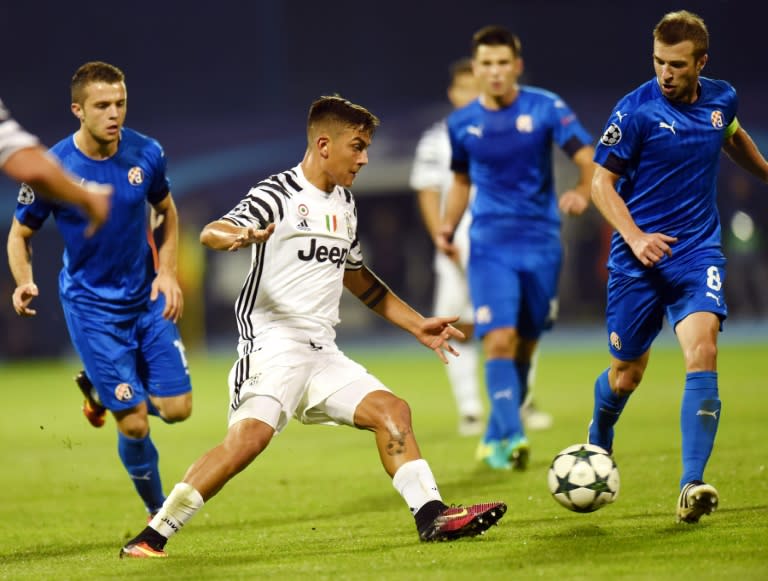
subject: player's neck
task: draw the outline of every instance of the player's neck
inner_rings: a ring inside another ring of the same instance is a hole
[[[315,187],[323,192],[330,193],[334,188],[336,184],[329,180],[327,174],[323,170],[316,157],[312,153],[307,152],[300,165],[302,171],[306,180]]]
[[[483,107],[489,110],[499,110],[510,106],[516,99],[519,93],[519,87],[516,83],[511,89],[504,94],[499,96],[494,95],[490,95],[486,93],[479,95],[480,102]]]
[[[100,142],[94,139],[95,138],[82,128],[74,134],[74,143],[78,150],[86,156],[92,159],[98,160],[102,160],[110,158],[117,152],[119,145],[119,140],[111,141],[107,143]]]

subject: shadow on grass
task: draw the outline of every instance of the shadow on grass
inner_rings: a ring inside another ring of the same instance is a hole
[[[57,544],[53,545],[40,545],[18,551],[10,552],[0,552],[0,560],[3,564],[22,563],[28,563],[38,561],[45,561],[49,559],[82,555],[90,551],[101,551],[114,552],[115,557],[117,558],[120,547],[116,546],[114,542],[92,542],[90,543]]]

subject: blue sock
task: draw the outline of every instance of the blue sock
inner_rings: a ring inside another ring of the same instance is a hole
[[[528,380],[531,364],[530,362],[522,362],[516,361],[515,364],[518,376],[520,391],[519,401],[521,406],[524,403],[528,392]]]
[[[149,435],[141,439],[130,438],[118,431],[118,452],[123,464],[132,480],[137,491],[150,514],[159,510],[165,499],[163,493],[158,464],[158,453]]]
[[[720,418],[721,402],[718,396],[717,372],[711,371],[687,373],[681,408],[680,424],[681,422],[683,472],[680,484],[681,488],[689,482],[696,480],[703,481],[703,473],[712,451]]]
[[[594,390],[594,405],[592,421],[589,428],[589,443],[599,446],[612,453],[614,426],[617,422],[630,396],[619,396],[611,391],[608,376],[609,369],[607,369],[596,379]]]
[[[520,399],[520,389],[517,371],[514,360],[510,359],[492,359],[486,361],[485,366],[486,386],[488,393],[491,410],[485,437],[485,441],[508,439],[514,436],[520,436],[524,433],[519,411]]]

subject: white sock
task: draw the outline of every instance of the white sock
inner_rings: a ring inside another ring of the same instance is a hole
[[[460,355],[450,359],[449,365],[445,365],[460,417],[468,416],[481,417],[483,412],[483,406],[480,398],[478,380],[478,350],[476,342],[470,341],[462,344],[458,347]]]
[[[428,502],[435,500],[442,501],[436,482],[427,461],[423,459],[406,462],[398,469],[393,478],[393,485],[406,502],[412,514],[416,514],[418,510]]]
[[[166,499],[162,507],[149,523],[150,527],[168,539],[181,529],[184,525],[204,504],[204,500],[198,491],[190,485],[182,482],[175,485],[171,493]]]

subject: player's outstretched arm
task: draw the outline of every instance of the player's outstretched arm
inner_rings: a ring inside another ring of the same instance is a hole
[[[36,315],[36,310],[29,307],[30,303],[39,293],[37,286],[34,282],[32,266],[32,253],[30,241],[35,231],[21,224],[17,219],[13,218],[7,241],[7,251],[9,264],[12,275],[17,285],[12,296],[12,301],[15,312],[20,316],[29,317]]]
[[[28,184],[34,190],[52,199],[75,205],[81,208],[89,219],[89,224],[84,235],[90,236],[108,220],[111,204],[112,186],[87,182],[81,185],[75,177],[62,168],[54,158],[40,147],[36,146],[18,150],[9,157],[2,169],[14,180]]]
[[[214,250],[227,251],[235,251],[249,246],[253,244],[266,242],[271,236],[275,229],[275,223],[269,224],[265,229],[259,229],[253,226],[247,227],[240,227],[226,220],[217,220],[210,223],[204,227],[200,235],[200,240],[203,245]]]
[[[391,291],[371,270],[364,266],[356,270],[346,270],[344,278],[344,286],[362,302],[375,312],[395,325],[411,333],[424,345],[435,352],[444,363],[448,363],[445,351],[457,357],[458,353],[450,343],[451,339],[465,339],[464,334],[451,325],[459,317],[435,317],[425,318]]]

